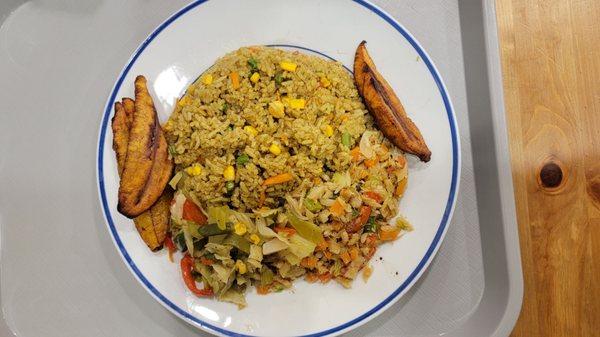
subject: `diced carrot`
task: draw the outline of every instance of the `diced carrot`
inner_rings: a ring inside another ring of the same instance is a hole
[[[372,211],[370,206],[363,205],[360,209],[358,216],[348,223],[346,225],[346,231],[349,233],[355,233],[362,229],[365,224],[368,220],[370,216]]]
[[[367,259],[369,259],[374,255],[376,251],[376,247],[371,247],[368,254],[366,256]]]
[[[324,251],[326,250],[328,246],[328,242],[326,240],[322,240],[317,244],[316,249],[318,251]]]
[[[230,73],[229,77],[231,81],[233,89],[238,89],[240,86],[240,82],[239,75],[237,72],[234,72]]]
[[[374,158],[365,160],[364,163],[364,165],[368,168],[370,168],[376,165],[378,161],[378,159],[376,155]]]
[[[323,182],[322,181],[319,177],[315,177],[313,180],[314,185],[319,185]]]
[[[366,242],[367,246],[373,246],[375,245],[377,240],[377,236],[374,234],[370,234],[372,235],[367,236]]]
[[[397,238],[400,231],[399,229],[391,226],[382,226],[379,230],[379,236],[380,240],[385,241],[391,241]]]
[[[344,214],[344,208],[342,204],[337,200],[336,199],[332,205],[331,205],[329,209],[332,214],[339,217],[340,216]]]
[[[196,204],[190,200],[186,199],[183,206],[182,215],[183,220],[187,220],[203,225],[207,223],[207,218]]]
[[[275,232],[279,233],[277,234],[282,234],[286,236],[291,236],[295,234],[296,234],[296,230],[294,228],[286,227],[279,227],[279,226],[274,228]]]
[[[351,258],[349,253],[346,251],[344,251],[344,252],[340,254],[340,257],[344,263],[345,264],[347,264],[351,262]]]
[[[330,281],[332,277],[332,275],[329,272],[319,275],[319,279],[321,283],[326,283]]]
[[[258,285],[257,287],[256,285],[257,293],[261,295],[265,295],[269,293],[270,287],[270,285],[264,285],[266,286]]]
[[[399,155],[396,159],[400,167],[400,168],[404,168],[404,167],[406,164],[406,160],[404,156],[405,155]]]
[[[332,257],[332,253],[328,251],[324,251],[323,253],[324,255],[327,259],[331,259]]]
[[[353,161],[359,161],[360,159],[361,153],[359,147],[354,147],[350,152],[350,153],[352,157]]]
[[[375,192],[371,191],[368,191],[364,193],[366,197],[372,199],[378,203],[380,203],[383,201],[383,197],[379,194]]]
[[[264,190],[263,189],[260,193],[259,198],[259,207],[262,207],[264,205],[266,197],[266,194]]]
[[[351,260],[356,260],[360,254],[359,249],[356,247],[352,247],[349,252]]]
[[[209,266],[213,264],[215,262],[211,259],[209,259],[204,257],[200,257],[200,262],[204,265]]]
[[[307,282],[313,283],[317,281],[318,279],[318,275],[315,273],[308,273],[307,275],[306,273],[306,278],[305,278]]]
[[[394,194],[397,197],[402,196],[406,189],[407,183],[407,179],[405,178],[401,180],[396,187]]]
[[[293,180],[293,175],[290,173],[283,173],[268,178],[263,182],[262,186],[267,186],[284,183]]]
[[[305,267],[306,268],[314,268],[316,265],[318,261],[317,258],[310,256],[305,258],[301,260],[301,266]]]

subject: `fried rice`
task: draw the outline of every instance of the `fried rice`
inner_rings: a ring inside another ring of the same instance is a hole
[[[164,127],[169,144],[169,151],[176,165],[176,173],[170,184],[176,191],[171,211],[171,237],[180,249],[193,257],[195,278],[212,291],[218,299],[245,306],[245,290],[254,285],[261,294],[288,289],[294,280],[302,277],[311,282],[327,282],[333,279],[348,288],[363,268],[365,277],[370,273],[369,261],[379,244],[400,237],[411,226],[398,214],[398,205],[407,183],[407,167],[404,154],[384,138],[374,123],[357,92],[350,72],[339,63],[315,56],[266,47],[246,47],[225,55],[189,86]]]

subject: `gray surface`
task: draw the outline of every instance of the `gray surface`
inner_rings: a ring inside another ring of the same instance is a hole
[[[186,1],[25,1],[3,0],[0,7],[0,66],[0,227],[0,299],[4,320],[0,320],[0,335],[39,336],[190,336],[203,334],[166,311],[146,293],[126,268],[109,238],[98,204],[94,171],[97,132],[105,100],[120,70],[136,47],[158,24]],[[376,319],[352,332],[349,336],[468,336],[507,335],[520,311],[522,285],[510,171],[502,105],[500,76],[492,5],[482,6],[479,1],[434,0],[386,1],[374,1],[405,25],[422,44],[438,67],[452,98],[461,134],[463,164],[459,197],[453,220],[439,253],[423,277],[406,296]]]

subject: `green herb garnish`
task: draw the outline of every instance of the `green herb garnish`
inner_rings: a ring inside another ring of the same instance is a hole
[[[281,73],[277,73],[274,78],[275,82],[277,86],[280,86],[283,81],[283,77]]]
[[[254,72],[258,71],[258,61],[256,59],[252,58],[250,58],[247,62],[250,67],[251,71]]]
[[[375,222],[375,218],[374,216],[370,216],[368,221],[365,225],[364,228],[364,232],[369,232],[373,233],[377,231],[377,223]]]
[[[221,111],[223,112],[227,112],[228,108],[229,110],[229,105],[226,101],[222,106]]]

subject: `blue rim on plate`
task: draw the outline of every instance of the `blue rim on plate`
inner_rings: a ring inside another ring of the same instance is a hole
[[[452,214],[458,186],[458,171],[460,164],[459,142],[457,127],[452,106],[444,85],[438,72],[429,57],[408,31],[389,15],[379,8],[365,0],[352,0],[376,14],[383,19],[401,34],[411,45],[423,60],[431,74],[441,94],[447,114],[451,131],[453,160],[451,185],[447,202],[442,219],[433,240],[421,261],[399,288],[372,309],[348,322],[333,328],[303,336],[305,337],[322,336],[339,333],[347,330],[394,303],[399,297],[420,275],[433,257],[438,248],[445,233]],[[170,301],[152,285],[142,273],[131,258],[124,246],[118,234],[109,209],[104,182],[103,157],[104,145],[109,118],[116,95],[130,69],[144,50],[163,30],[180,17],[192,9],[208,1],[209,0],[197,0],[183,8],[170,17],[151,33],[135,52],[120,75],[112,91],[106,106],[102,120],[99,137],[97,163],[97,174],[99,194],[105,219],[113,239],[127,265],[153,296],[160,300],[165,307],[192,322],[208,330],[229,336],[253,336],[233,332],[210,324],[193,316]],[[290,47],[305,49],[316,53],[328,58],[332,58],[319,52],[303,47],[288,45]]]

